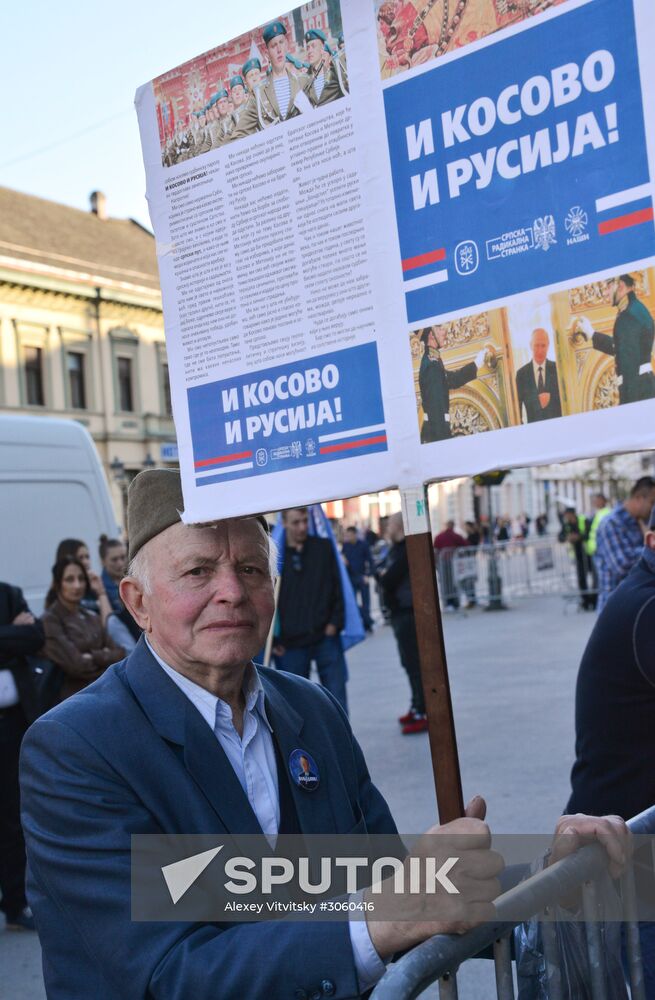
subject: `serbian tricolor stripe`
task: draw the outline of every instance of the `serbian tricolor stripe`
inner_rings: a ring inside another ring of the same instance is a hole
[[[349,431],[329,434],[319,436],[319,454],[329,454],[342,451],[349,451],[361,448],[387,444],[386,426],[382,424],[358,428]]]
[[[654,216],[650,184],[645,184],[612,194],[596,200],[596,210],[599,216],[597,220],[598,231],[600,235],[607,235],[646,223],[653,222]]]
[[[252,450],[229,454],[196,461],[193,463],[196,470],[202,469],[211,466],[219,465],[223,463],[230,463],[244,459],[252,458]]]
[[[446,252],[445,248],[440,248],[420,255],[408,258],[402,260],[402,270],[405,272],[426,266],[427,265],[445,260],[446,256]]]

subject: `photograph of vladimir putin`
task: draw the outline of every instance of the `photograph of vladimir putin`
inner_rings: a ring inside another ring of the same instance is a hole
[[[556,363],[547,358],[550,341],[547,331],[538,327],[532,333],[530,344],[532,360],[516,371],[516,383],[521,421],[530,423],[562,416],[561,402],[557,376]],[[526,417],[523,421],[523,411]]]

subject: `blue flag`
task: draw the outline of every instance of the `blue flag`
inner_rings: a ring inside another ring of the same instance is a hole
[[[345,624],[341,634],[343,652],[365,639],[365,631],[351,582],[339,550],[329,521],[321,505],[316,504],[308,507],[309,521],[309,534],[328,539],[332,545],[339,571],[344,602]],[[271,534],[278,547],[278,573],[282,575],[286,542],[281,513]]]

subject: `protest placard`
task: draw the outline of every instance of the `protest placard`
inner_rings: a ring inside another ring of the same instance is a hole
[[[542,463],[652,445],[655,386],[652,358],[655,305],[655,234],[652,198],[655,106],[655,13],[649,0],[531,0],[515,6],[496,0],[350,0],[346,5],[307,3],[229,42],[208,38],[216,46],[139,88],[137,102],[151,212],[157,243],[186,518],[195,521],[288,506],[517,465]]]

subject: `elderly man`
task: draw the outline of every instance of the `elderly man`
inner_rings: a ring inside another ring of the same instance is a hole
[[[383,974],[385,959],[439,931],[460,931],[488,912],[488,901],[497,890],[498,857],[487,848],[490,833],[482,821],[485,804],[478,798],[470,805],[470,815],[438,830],[471,834],[476,850],[462,850],[461,863],[478,904],[465,912],[451,896],[448,921],[382,921],[229,923],[131,920],[130,851],[132,833],[263,833],[274,839],[278,833],[396,833],[387,805],[373,784],[346,718],[327,691],[291,674],[255,668],[251,660],[268,632],[274,606],[268,534],[256,517],[190,527],[179,522],[183,502],[178,473],[162,469],[143,472],[131,483],[128,500],[131,570],[121,585],[121,597],[146,633],[133,653],[94,684],[38,720],[26,735],[22,757],[22,805],[28,856],[28,890],[43,948],[48,1000],[88,997],[104,1000],[238,997],[256,1000],[283,997],[357,997]],[[612,820],[570,820],[580,834],[607,837],[610,855],[617,863],[625,850],[625,827]],[[324,777],[305,789],[297,781],[301,756]]]
[[[516,371],[516,383],[520,414],[525,413],[525,421],[529,423],[562,416],[561,400],[558,383],[556,363],[547,358],[550,341],[547,331],[539,327],[532,332],[530,344],[532,360]]]

